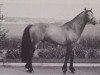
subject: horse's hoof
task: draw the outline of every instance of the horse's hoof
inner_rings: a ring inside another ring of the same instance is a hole
[[[74,67],[69,67],[69,70],[72,72],[70,73],[75,73],[75,71]]]
[[[66,74],[66,72],[67,71],[63,70],[63,74]]]
[[[26,63],[25,68],[29,69],[31,67],[27,64]]]
[[[27,72],[32,73],[35,71],[27,70]]]
[[[62,69],[64,75],[65,73],[66,75],[67,69]]]
[[[25,65],[25,68],[29,69],[29,67]]]
[[[75,73],[75,71],[71,71],[71,73]]]
[[[32,68],[30,68],[26,71],[30,73],[34,72]]]

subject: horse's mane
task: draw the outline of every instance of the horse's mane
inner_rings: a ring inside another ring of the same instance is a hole
[[[75,18],[70,21],[69,21],[62,25],[65,26],[68,28],[70,28],[72,23],[78,18],[79,18],[80,15],[86,11],[82,11],[82,12],[75,17]]]

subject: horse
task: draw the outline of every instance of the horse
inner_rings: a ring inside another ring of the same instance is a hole
[[[25,69],[26,67],[28,72],[33,72],[32,61],[32,57],[35,50],[41,41],[42,42],[46,41],[49,42],[54,43],[58,45],[61,45],[66,48],[66,51],[64,64],[62,68],[63,73],[65,74],[67,71],[67,64],[69,59],[70,59],[70,63],[69,70],[70,70],[72,74],[73,73],[75,72],[75,68],[73,66],[74,55],[73,44],[75,44],[77,42],[81,35],[87,23],[89,23],[93,25],[96,25],[97,23],[93,14],[92,9],[88,10],[85,8],[82,12],[78,14],[75,18],[70,21],[65,23],[66,24],[60,25],[48,25],[45,23],[41,23],[31,24],[27,26],[24,30],[24,32],[22,38],[21,56],[22,63],[23,62],[27,63],[25,65]]]

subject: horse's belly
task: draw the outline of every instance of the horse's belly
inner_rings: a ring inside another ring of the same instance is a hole
[[[50,37],[51,40],[59,44],[66,44],[66,38],[62,36],[56,35],[52,37]]]
[[[66,38],[62,30],[55,28],[51,28],[53,29],[48,30],[46,34],[46,38],[50,40],[49,41],[51,40],[52,41],[59,44],[66,44]]]

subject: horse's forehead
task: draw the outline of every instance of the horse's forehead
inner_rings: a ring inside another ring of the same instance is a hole
[[[90,11],[88,11],[87,13],[88,15],[92,15],[94,14]]]
[[[92,12],[87,12],[88,14],[92,14]]]

